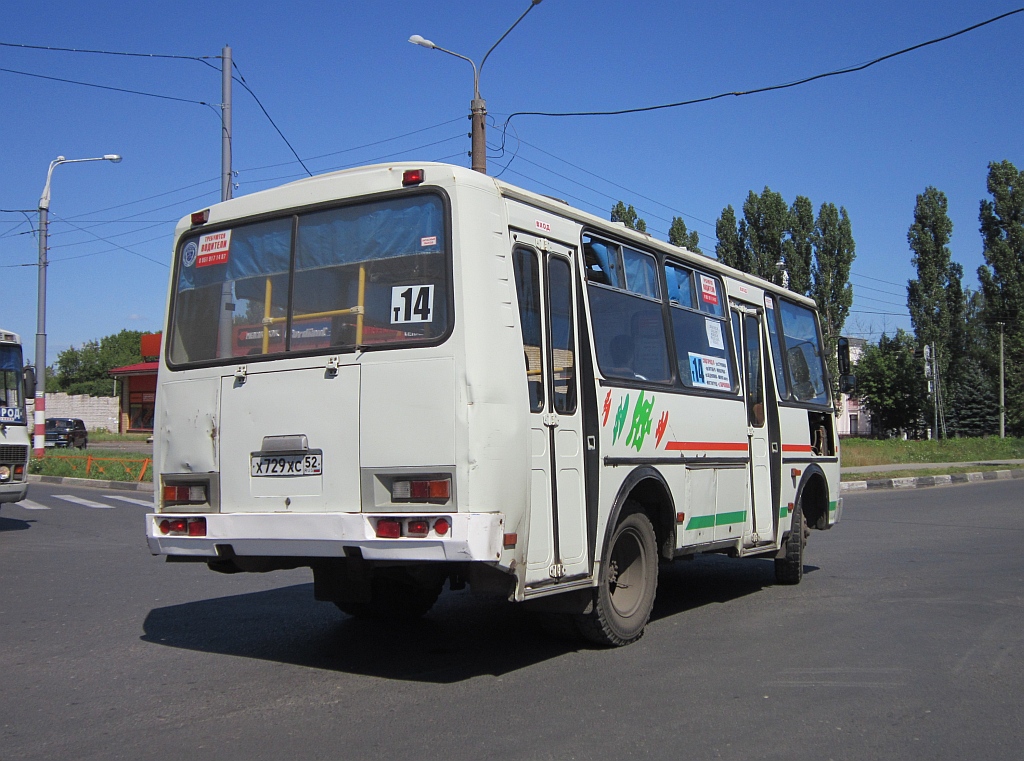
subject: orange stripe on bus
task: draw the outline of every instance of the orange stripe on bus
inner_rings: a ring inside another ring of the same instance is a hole
[[[731,442],[685,442],[671,441],[666,444],[666,451],[700,450],[721,451],[745,451],[749,448],[746,442],[739,443]]]
[[[811,445],[797,444],[782,444],[782,452],[809,452],[813,451]]]

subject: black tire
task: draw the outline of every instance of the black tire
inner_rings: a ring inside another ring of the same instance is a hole
[[[407,573],[383,573],[375,576],[372,583],[372,599],[368,602],[334,602],[343,613],[356,617],[372,618],[382,620],[415,620],[426,614],[433,607],[443,588],[444,578],[426,584]]]
[[[652,610],[658,582],[658,559],[655,533],[651,522],[635,502],[625,505],[626,512],[611,534],[604,550],[600,573],[600,583],[595,593],[593,609],[590,613],[577,616],[576,621],[581,634],[592,642],[607,646],[622,646],[634,642],[642,636]]]
[[[775,559],[775,573],[777,582],[781,584],[794,585],[800,583],[803,574],[804,558],[804,551],[810,532],[804,517],[801,504],[797,501],[792,514],[792,527],[785,544],[785,555]]]

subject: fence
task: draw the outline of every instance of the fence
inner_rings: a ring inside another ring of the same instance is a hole
[[[90,455],[59,455],[47,453],[44,459],[33,459],[30,465],[30,472],[48,475],[93,478],[118,481],[135,481],[142,482],[148,476],[152,481],[152,458],[135,459],[131,458],[97,457]]]

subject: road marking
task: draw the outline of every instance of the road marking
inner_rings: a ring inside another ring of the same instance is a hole
[[[86,507],[96,509],[115,509],[114,505],[108,505],[83,498],[72,495],[52,495],[56,498]]]
[[[26,499],[14,504],[18,506],[28,510],[46,510],[50,509],[49,507],[42,505],[31,500]]]
[[[149,508],[154,508],[154,500],[143,500],[119,495],[105,494],[104,498],[117,500]]]

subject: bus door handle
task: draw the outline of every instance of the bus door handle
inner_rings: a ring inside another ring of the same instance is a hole
[[[557,413],[544,413],[542,420],[544,425],[548,427],[555,428],[559,427],[559,417]]]

